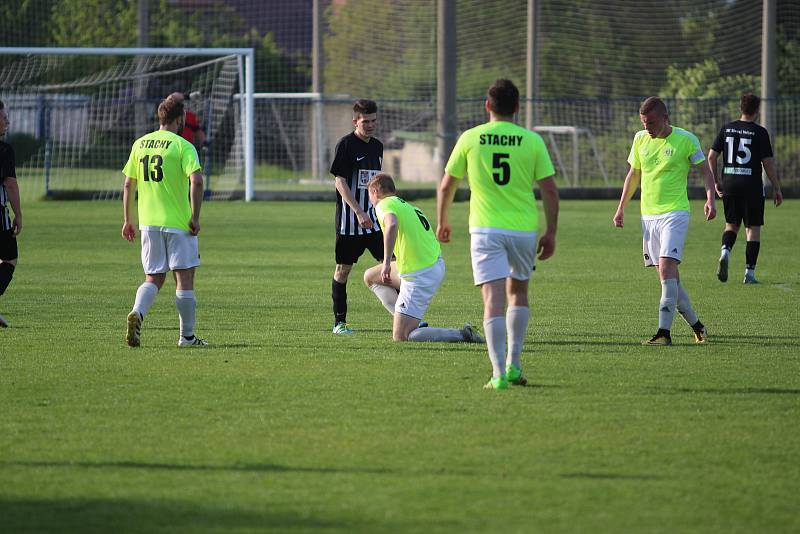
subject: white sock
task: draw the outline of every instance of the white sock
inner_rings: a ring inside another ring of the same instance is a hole
[[[506,322],[504,316],[496,316],[483,321],[483,323],[489,356],[492,366],[494,379],[505,375],[505,363],[506,357],[505,353],[506,345]]]
[[[398,298],[398,292],[392,287],[380,284],[372,284],[370,288],[390,314],[394,315],[395,305]]]
[[[506,324],[508,340],[508,353],[506,357],[506,366],[512,364],[518,368],[521,368],[520,358],[523,348],[523,344],[530,316],[530,307],[514,306],[507,307],[506,318]]]
[[[193,290],[176,290],[176,305],[180,319],[180,335],[187,338],[191,338],[194,334],[196,302],[195,296]]]
[[[138,312],[143,318],[151,307],[159,291],[158,287],[153,282],[143,282],[137,290],[133,310]]]
[[[409,334],[408,341],[422,342],[426,341],[441,342],[461,342],[465,341],[461,330],[452,328],[436,328],[427,327],[423,328],[418,328],[414,330]]]
[[[697,323],[698,318],[689,298],[688,294],[685,290],[683,286],[679,284],[678,286],[677,309],[687,323],[691,326]]]
[[[678,295],[678,286],[677,279],[661,280],[662,292],[659,308],[659,329],[670,330],[674,316]]]

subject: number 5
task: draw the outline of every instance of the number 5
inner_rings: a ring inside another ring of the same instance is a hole
[[[510,179],[510,166],[508,161],[501,161],[510,157],[510,155],[506,153],[493,153],[493,168],[498,169],[502,169],[502,174],[495,172],[493,176],[494,181],[499,185],[505,185],[509,183]]]

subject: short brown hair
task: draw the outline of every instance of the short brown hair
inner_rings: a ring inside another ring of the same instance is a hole
[[[517,111],[519,104],[519,91],[512,81],[508,79],[497,79],[489,88],[487,92],[487,97],[491,111],[501,116],[511,116]]]
[[[645,115],[649,113],[654,111],[659,113],[662,115],[667,115],[668,113],[667,107],[661,98],[655,96],[651,96],[644,100],[641,104],[639,110],[640,115]]]
[[[393,194],[397,191],[392,177],[388,173],[382,172],[374,176],[369,182],[367,186],[368,190],[375,190],[383,194]]]
[[[760,105],[761,100],[758,96],[751,92],[747,92],[742,95],[740,101],[740,108],[742,113],[746,115],[754,115],[758,112]]]
[[[365,99],[359,99],[354,103],[353,110],[353,114],[354,118],[358,118],[362,116],[370,114],[377,113],[377,106],[376,102],[371,100]]]
[[[158,106],[158,118],[161,125],[169,124],[178,118],[183,116],[184,112],[184,101],[183,96],[178,93],[173,93],[164,99]]]

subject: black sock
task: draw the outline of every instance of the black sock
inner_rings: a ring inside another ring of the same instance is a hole
[[[747,241],[746,246],[746,269],[755,269],[756,264],[760,249],[760,241]]]
[[[347,302],[346,283],[342,283],[338,282],[334,279],[332,282],[332,288],[333,310],[335,318],[335,324],[341,322],[346,322],[347,306]]]
[[[692,325],[691,324],[691,328],[697,331],[697,330],[701,330],[705,327],[704,326],[699,319],[698,319],[696,323]]]
[[[722,246],[730,251],[733,247],[735,243],[737,237],[737,233],[733,231],[725,231],[722,236]]]
[[[15,265],[7,262],[2,262],[0,265],[0,295],[4,294],[5,291],[12,279],[15,268]]]

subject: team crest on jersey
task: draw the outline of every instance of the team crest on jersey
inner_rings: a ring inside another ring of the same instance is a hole
[[[672,148],[667,148],[665,151],[665,155],[666,157],[670,157],[673,155],[674,151],[674,149]]]

